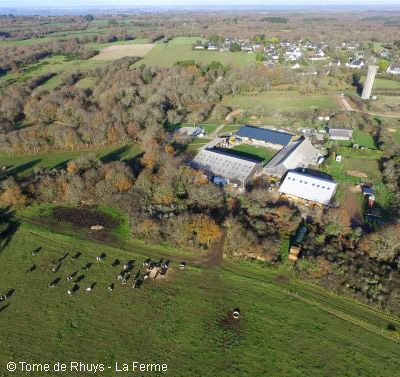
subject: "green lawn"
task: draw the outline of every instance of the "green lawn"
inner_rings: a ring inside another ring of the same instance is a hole
[[[393,80],[380,78],[376,78],[374,84],[374,89],[379,90],[385,90],[385,89],[389,90],[396,89],[400,89],[400,81]],[[360,83],[364,83],[365,79],[365,76],[363,76],[360,81],[362,82]]]
[[[137,66],[144,64],[151,66],[158,66],[169,67],[174,65],[178,61],[184,61],[193,60],[197,63],[208,64],[214,61],[219,61],[224,65],[245,66],[256,62],[255,58],[256,54],[224,52],[214,51],[196,51],[192,50],[192,44],[202,38],[196,37],[177,37],[166,44],[156,44],[152,50],[145,55],[143,59],[135,64]]]
[[[12,176],[29,174],[36,168],[50,168],[66,166],[66,163],[70,160],[86,154],[92,153],[104,161],[109,161],[121,159],[121,158],[130,159],[136,156],[140,153],[140,149],[135,145],[128,145],[126,146],[114,146],[95,150],[75,151],[54,151],[46,154],[9,156],[4,153],[0,154],[0,166],[8,166],[9,168],[8,174]]]
[[[242,126],[243,125],[226,125],[221,129],[220,134],[233,133],[239,130]]]
[[[259,146],[240,144],[241,145],[234,146],[230,151],[246,157],[258,159],[263,161],[264,164],[268,162],[276,155],[277,151],[272,149]]]
[[[116,257],[123,263],[130,259],[136,261],[133,273],[137,272],[142,261],[150,256],[157,260],[163,254],[159,249],[135,242],[127,243],[124,248],[99,244],[67,235],[57,234],[40,227],[22,223],[17,232],[0,254],[1,267],[0,286],[3,294],[14,289],[13,294],[2,307],[0,314],[2,329],[0,333],[2,376],[7,361],[44,362],[48,363],[78,361],[86,363],[102,363],[107,367],[102,376],[115,376],[114,363],[164,363],[168,364],[167,376],[187,377],[196,376],[249,376],[312,377],[331,376],[394,377],[399,369],[400,348],[386,329],[388,323],[400,325],[399,321],[369,308],[296,281],[286,271],[284,279],[281,273],[270,270],[257,263],[225,261],[221,267],[201,268],[188,263],[186,270],[178,270],[178,264],[184,257],[172,258],[171,266],[166,279],[146,282],[140,290],[132,290],[132,280],[124,287],[115,279],[122,268],[112,268],[111,264]],[[64,279],[75,270],[84,275],[78,293],[68,297],[67,290],[73,285]],[[76,262],[66,258],[58,273],[51,272],[51,262],[68,252],[71,256],[78,251],[83,254]],[[230,319],[231,310],[237,307],[241,310],[240,321]],[[58,286],[50,290],[47,286],[56,277],[62,278]],[[47,376],[71,376],[70,372],[47,372]],[[96,262],[96,256],[103,252],[108,254],[103,262]],[[90,294],[84,292],[85,288],[94,282],[98,283]],[[82,272],[81,267],[89,262],[94,263],[90,270]],[[25,270],[35,263],[38,268],[28,275]],[[116,285],[113,293],[107,292],[107,286],[112,282]],[[31,256],[31,251],[39,247],[43,249],[35,256]],[[17,371],[12,375],[23,376],[23,372]],[[140,375],[162,375],[150,373]]]
[[[257,107],[263,111],[291,112],[304,111],[315,109],[338,110],[338,103],[332,95],[302,95],[296,92],[278,92],[272,91],[268,92],[228,96],[222,101],[225,105],[246,110],[257,110]]]
[[[374,139],[371,134],[363,131],[357,130],[355,130],[353,134],[354,143],[364,147],[372,149],[376,149],[376,147]]]
[[[89,88],[93,89],[95,86],[98,78],[89,76],[90,77],[85,77],[77,82],[75,86],[83,89]]]

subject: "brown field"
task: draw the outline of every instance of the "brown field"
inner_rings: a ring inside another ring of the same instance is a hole
[[[133,45],[116,45],[107,47],[101,50],[98,55],[95,56],[91,59],[96,60],[116,60],[124,57],[131,56],[138,56],[142,57],[148,53],[154,46],[154,44],[137,44]]]

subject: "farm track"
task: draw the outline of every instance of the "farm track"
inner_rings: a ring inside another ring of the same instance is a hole
[[[69,232],[64,232],[45,225],[39,221],[35,221],[18,215],[18,219],[26,222],[38,227],[55,232],[59,234],[80,239],[84,241],[88,241],[117,248],[128,253],[133,250],[144,258],[161,256],[172,260],[181,259],[199,267],[217,267],[224,272],[230,273],[252,282],[257,281],[272,287],[277,291],[285,295],[318,307],[322,310],[343,320],[349,322],[366,330],[391,340],[396,343],[400,343],[400,339],[395,339],[385,328],[389,322],[394,324],[400,328],[400,319],[381,311],[376,310],[364,304],[356,302],[342,296],[336,296],[310,284],[304,283],[297,281],[283,281],[276,278],[276,276],[270,276],[261,273],[254,269],[240,265],[228,260],[223,260],[222,251],[224,235],[213,245],[210,253],[199,256],[191,256],[171,254],[157,250],[153,247],[145,246],[140,249],[126,241],[112,242],[102,242]],[[40,237],[52,238],[40,233]]]
[[[312,305],[318,306],[320,309],[372,332],[398,343],[399,339],[394,339],[384,327],[389,322],[393,323],[400,327],[400,320],[386,313],[372,309],[366,305],[348,299],[344,297],[335,297],[334,294],[327,292],[322,292],[320,288],[315,287],[311,285],[296,281],[296,283],[278,281],[278,280],[256,272],[250,269],[237,268],[225,265],[224,270],[250,280],[256,280],[273,286],[278,290],[283,293]],[[248,274],[242,274],[245,270]]]
[[[358,109],[354,109],[350,104],[347,99],[342,97],[338,96],[339,101],[344,109],[349,112],[358,112],[364,114],[366,114],[372,116],[377,116],[393,118],[400,118],[400,114],[390,114],[380,113],[368,112],[364,112]]]

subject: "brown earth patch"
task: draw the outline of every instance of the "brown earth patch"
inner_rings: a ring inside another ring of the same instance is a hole
[[[368,175],[362,172],[356,171],[346,171],[347,176],[348,175],[357,177],[362,178],[368,178]]]
[[[130,56],[137,56],[142,57],[148,53],[154,46],[154,44],[134,44],[130,45],[117,45],[109,46],[101,50],[97,55],[92,58],[92,60],[115,60]]]
[[[96,209],[90,208],[75,208],[57,207],[53,209],[53,216],[59,221],[63,222],[67,222],[75,226],[80,227],[87,227],[89,228],[94,225],[100,225],[106,228],[114,228],[120,224],[119,220],[115,219],[108,215],[100,212]]]

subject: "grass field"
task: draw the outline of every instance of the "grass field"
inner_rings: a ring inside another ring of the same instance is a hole
[[[275,150],[263,147],[243,144],[239,144],[241,145],[234,146],[231,150],[230,148],[230,152],[237,153],[237,154],[242,156],[260,160],[264,163],[268,162],[276,155],[277,151]]]
[[[197,63],[208,64],[214,61],[218,61],[224,65],[245,66],[256,62],[255,58],[255,54],[251,54],[239,52],[237,53],[213,51],[196,51],[192,49],[192,44],[202,38],[196,37],[177,37],[165,44],[156,44],[152,50],[140,61],[134,64],[137,66],[144,64],[151,66],[158,66],[169,67],[174,65],[178,61],[184,61],[193,60]]]
[[[109,63],[109,61],[103,60],[95,60],[91,59],[87,60],[69,59],[62,55],[58,55],[50,57],[41,60],[24,68],[21,73],[18,74],[10,72],[0,77],[0,84],[7,85],[17,82],[23,82],[37,75],[43,74],[51,72],[60,74],[66,72],[87,71]],[[56,86],[60,83],[60,79],[52,78],[38,88],[46,88],[46,85],[51,86],[52,85]]]
[[[386,79],[380,78],[376,78],[374,84],[374,89],[377,90],[386,90],[384,89],[391,90],[400,89],[400,81]],[[360,81],[362,82],[360,83],[364,83],[365,79],[365,76],[363,76]]]
[[[152,50],[155,45],[147,43],[148,44],[129,44],[131,45],[126,44],[112,45],[104,48],[100,50],[99,54],[95,55],[91,60],[115,60],[120,59],[127,56],[136,56],[143,57]]]
[[[55,151],[45,154],[32,155],[22,156],[24,155],[11,156],[3,154],[0,154],[0,166],[8,166],[9,168],[7,174],[12,176],[28,174],[32,172],[34,168],[48,168],[61,167],[65,166],[68,161],[89,153],[94,155],[106,162],[114,160],[118,160],[122,158],[129,159],[133,158],[140,153],[140,149],[134,145],[130,145],[126,146],[116,146],[99,149],[82,151],[71,151],[67,152],[61,151]]]
[[[106,370],[102,375],[114,377],[117,373],[106,367],[136,361],[147,363],[167,363],[168,369],[163,375],[178,377],[203,376],[249,376],[312,377],[331,376],[394,377],[400,367],[398,346],[386,329],[388,323],[400,324],[397,320],[364,306],[301,283],[292,278],[289,272],[270,270],[257,263],[225,261],[222,266],[212,268],[196,266],[190,262],[184,271],[176,267],[183,257],[173,258],[170,270],[164,280],[147,282],[140,290],[132,290],[131,285],[121,286],[116,278],[120,270],[112,268],[110,264],[117,257],[123,263],[130,259],[137,261],[133,271],[138,271],[141,261],[150,256],[157,260],[162,254],[158,249],[131,241],[119,247],[97,243],[69,235],[58,234],[41,227],[22,222],[17,232],[0,254],[1,269],[0,284],[2,291],[15,290],[0,312],[2,328],[1,333],[0,376],[9,376],[5,370],[5,364],[10,361],[46,362],[51,363],[76,361],[105,364]],[[88,262],[94,263],[80,284],[80,291],[69,297],[66,290],[73,284],[64,281],[67,275],[80,268]],[[79,250],[83,255],[76,261],[66,259],[58,273],[51,273],[51,261],[67,252],[71,255]],[[237,321],[231,320],[230,313],[235,306],[241,309],[241,318]],[[46,287],[56,277],[63,278],[53,290]],[[103,262],[96,262],[95,257],[102,252],[108,254]],[[83,292],[93,281],[98,283],[90,294]],[[37,270],[27,275],[25,271],[35,262]],[[48,376],[70,376],[72,373],[56,373],[48,372]],[[106,290],[111,281],[117,286],[111,294]],[[31,256],[31,251],[39,247],[43,247],[36,256]],[[29,375],[16,370],[12,375],[17,376]],[[140,376],[162,374],[149,373]]]
[[[301,95],[296,92],[273,92],[267,92],[252,94],[248,94],[229,96],[222,101],[225,105],[246,110],[255,110],[258,108],[264,111],[288,112],[305,111],[318,108],[320,109],[333,110],[338,110],[338,105],[334,97],[330,95]]]
[[[75,85],[76,87],[84,89],[89,88],[93,89],[95,87],[97,80],[97,78],[95,77],[84,77],[84,78],[78,81]]]

